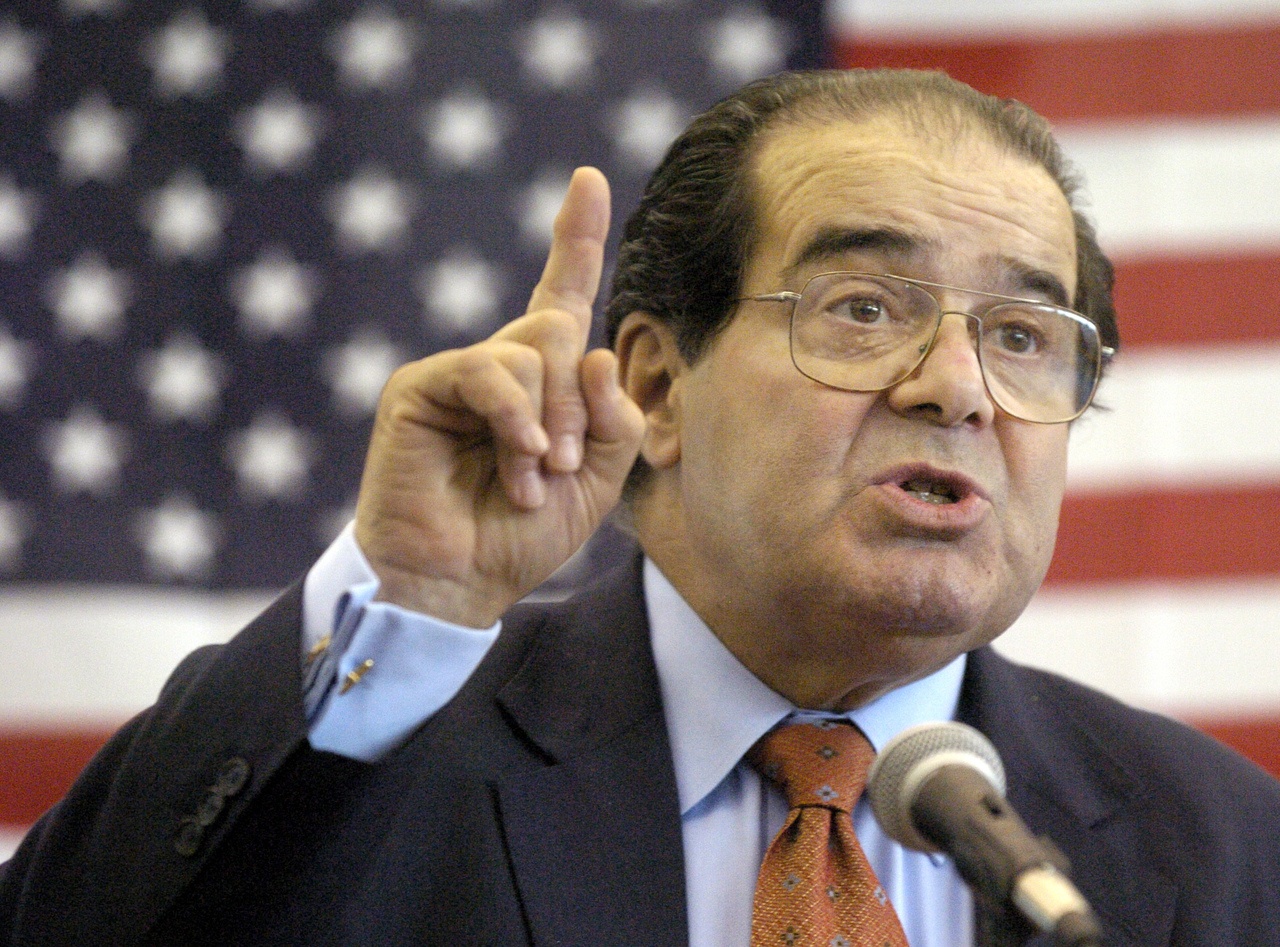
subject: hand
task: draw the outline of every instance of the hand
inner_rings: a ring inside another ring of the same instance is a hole
[[[609,219],[609,187],[603,175],[593,168],[577,169],[555,223],[550,254],[525,314],[479,344],[434,355],[398,369],[387,384],[378,409],[357,505],[356,540],[382,581],[378,598],[465,626],[487,627],[576,552],[616,503],[645,431],[643,414],[618,385],[615,356],[605,349],[585,353],[602,266]]]

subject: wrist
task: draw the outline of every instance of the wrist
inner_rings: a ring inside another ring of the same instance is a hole
[[[487,594],[457,581],[436,577],[428,577],[380,564],[372,564],[381,584],[373,600],[383,602],[445,622],[476,629],[490,629],[514,603],[501,596]]]

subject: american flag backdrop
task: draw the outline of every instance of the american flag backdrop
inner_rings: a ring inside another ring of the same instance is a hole
[[[736,0],[617,0],[513,3],[490,0],[10,0],[0,8],[0,659],[0,821],[12,838],[52,801],[109,730],[152,699],[168,671],[193,646],[226,637],[307,566],[350,513],[374,402],[395,363],[484,336],[520,310],[541,266],[551,219],[573,165],[600,165],[614,185],[617,226],[667,142],[694,112],[745,80],[789,65],[936,65],[986,91],[1022,99],[1052,119],[1085,174],[1103,241],[1118,262],[1123,354],[1101,394],[1108,411],[1091,413],[1074,430],[1071,487],[1050,582],[1001,646],[1009,653],[1199,723],[1280,772],[1280,438],[1273,432],[1280,382],[1280,0],[838,0],[834,3]]]

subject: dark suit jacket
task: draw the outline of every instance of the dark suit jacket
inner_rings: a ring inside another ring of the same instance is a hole
[[[309,750],[300,702],[299,589],[293,589],[228,645],[196,652],[177,669],[155,706],[125,727],[93,762],[67,798],[41,821],[0,878],[0,939],[13,945],[232,944],[668,945],[687,942],[680,822],[674,777],[635,563],[568,603],[516,608],[494,648],[460,694],[401,748],[373,766]],[[1072,861],[1077,884],[1100,912],[1111,945],[1280,945],[1280,784],[1206,737],[1053,676],[1018,667],[985,648],[971,655],[960,716],[993,739],[1010,773],[1009,799],[1035,831],[1050,834]]]

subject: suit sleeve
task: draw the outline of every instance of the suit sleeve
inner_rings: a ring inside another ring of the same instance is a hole
[[[199,869],[210,849],[306,736],[299,655],[301,584],[292,588],[227,645],[198,650],[178,665],[155,705],[124,726],[96,756],[66,796],[35,825],[0,876],[0,944],[131,943],[152,924]]]

